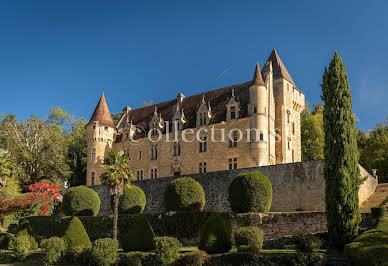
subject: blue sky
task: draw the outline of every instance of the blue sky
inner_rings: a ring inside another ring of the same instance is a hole
[[[187,95],[247,81],[252,78],[256,60],[262,67],[274,45],[297,85],[306,95],[306,100],[312,104],[320,102],[322,72],[337,49],[346,64],[353,97],[353,110],[359,119],[357,126],[366,129],[373,128],[376,122],[382,122],[388,114],[388,36],[387,1],[185,1],[13,1],[1,0],[0,8],[0,112],[17,115],[21,120],[31,115],[47,116],[51,107],[59,106],[79,117],[89,118],[102,92],[106,95],[111,112],[119,112],[127,105],[133,108],[142,106],[144,100],[158,102],[174,98],[180,90]]]

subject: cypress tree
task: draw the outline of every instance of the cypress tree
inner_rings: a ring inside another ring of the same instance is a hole
[[[352,99],[344,64],[340,56],[336,52],[330,64],[328,70],[326,67],[323,77],[322,86],[324,105],[324,110],[323,117],[325,137],[324,156],[324,174],[326,182],[326,212],[329,240],[330,246],[340,248],[357,236],[361,218],[359,210],[359,206],[358,191],[360,183],[360,175],[358,165],[358,152],[357,147],[356,132],[352,110]]]

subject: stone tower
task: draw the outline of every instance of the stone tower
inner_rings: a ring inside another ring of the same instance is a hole
[[[258,63],[257,62],[252,84],[249,88],[250,102],[249,101],[248,113],[250,114],[251,144],[251,150],[258,166],[266,165],[268,162],[267,155],[268,133],[268,124],[267,119],[268,101],[267,88],[262,77],[261,71]]]
[[[276,164],[301,161],[301,147],[300,114],[305,106],[305,96],[296,86],[291,76],[279,56],[275,48],[274,48],[263,69],[263,72],[273,72],[273,89],[275,104],[275,113],[276,145]]]
[[[87,170],[86,185],[91,186],[95,185],[100,183],[100,176],[104,171],[101,165],[107,152],[109,152],[112,148],[116,133],[116,128],[114,124],[108,107],[106,101],[104,94],[103,93],[96,107],[90,120],[86,126],[87,134]]]

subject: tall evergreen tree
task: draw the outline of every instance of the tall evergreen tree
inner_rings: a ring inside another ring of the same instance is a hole
[[[324,168],[324,174],[326,182],[326,212],[329,240],[330,245],[334,247],[342,247],[353,239],[358,233],[361,218],[359,210],[359,206],[358,191],[360,183],[360,175],[358,165],[358,152],[357,147],[356,132],[352,110],[352,99],[344,64],[340,56],[336,52],[330,64],[328,70],[326,67],[323,77],[322,86],[324,105],[323,117],[325,137],[324,156],[325,165]]]

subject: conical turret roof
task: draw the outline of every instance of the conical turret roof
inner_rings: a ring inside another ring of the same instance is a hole
[[[254,74],[253,83],[255,85],[265,86],[264,79],[263,81],[262,75],[261,73],[259,64],[257,62]]]
[[[272,61],[273,73],[273,77],[274,79],[283,78],[290,82],[291,83],[296,87],[296,86],[292,78],[287,69],[280,58],[275,48],[273,48],[273,49],[267,61],[267,62]]]
[[[96,107],[90,120],[87,125],[93,124],[97,122],[102,125],[108,126],[115,127],[108,107],[106,101],[105,97],[103,93]]]

